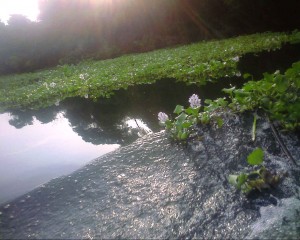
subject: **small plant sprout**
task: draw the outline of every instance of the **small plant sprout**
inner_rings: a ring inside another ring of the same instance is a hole
[[[255,141],[256,137],[256,129],[257,117],[257,113],[254,113],[254,117],[252,127],[252,141]]]
[[[233,185],[247,195],[254,190],[262,191],[264,189],[268,189],[277,185],[283,176],[278,175],[272,173],[261,164],[263,163],[264,152],[261,148],[257,148],[250,153],[247,158],[248,165],[257,166],[262,165],[261,167],[260,168],[249,173],[242,173],[238,175],[229,175],[228,179],[229,183]]]

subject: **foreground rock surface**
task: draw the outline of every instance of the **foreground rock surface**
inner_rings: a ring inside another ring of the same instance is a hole
[[[199,127],[197,135],[202,139],[194,138],[185,146],[171,144],[164,132],[149,135],[126,147],[121,148],[94,161],[71,175],[56,179],[15,200],[0,207],[0,237],[5,238],[152,238],[263,238],[296,238],[300,236],[300,168],[287,158],[274,138],[269,125],[263,118],[258,119],[256,140],[251,142],[252,114],[243,117],[228,113],[224,115],[224,125],[219,129],[213,126]],[[289,173],[276,189],[271,189],[261,193],[254,193],[247,198],[228,184],[227,178],[229,174],[234,174],[247,169],[246,157],[255,147],[261,147],[265,153],[265,165],[278,172],[282,171]],[[285,135],[281,133],[281,137],[299,166],[300,164],[300,141],[297,135]]]

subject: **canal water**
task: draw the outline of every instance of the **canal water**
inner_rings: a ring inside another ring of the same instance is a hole
[[[189,97],[196,92],[203,102],[206,98],[213,99],[224,96],[221,90],[226,87],[241,86],[244,82],[242,77],[220,79],[217,83],[209,83],[204,86],[188,85],[169,79],[161,80],[154,84],[130,87],[126,90],[117,91],[110,99],[100,99],[96,101],[82,98],[71,98],[61,102],[58,106],[53,106],[45,109],[24,111],[18,110],[12,110],[0,114],[0,151],[1,155],[0,182],[0,204],[13,199],[56,177],[69,174],[96,158],[133,142],[138,138],[147,134],[160,131],[157,119],[157,113],[161,111],[172,113],[176,104],[187,106]],[[240,58],[239,67],[241,74],[251,72],[258,80],[264,71],[273,72],[279,69],[283,71],[294,62],[298,60],[300,55],[299,46],[288,45],[279,51],[271,52],[264,52],[257,55],[247,55]]]

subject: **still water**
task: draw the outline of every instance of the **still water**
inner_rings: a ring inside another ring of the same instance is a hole
[[[48,181],[53,178],[72,172],[80,167],[90,160],[113,150],[119,147],[119,144],[103,144],[95,145],[91,143],[83,141],[77,133],[73,131],[67,118],[66,119],[61,111],[50,123],[44,124],[34,117],[31,125],[27,125],[20,129],[18,129],[8,123],[13,118],[9,113],[1,114],[0,118],[1,134],[0,132],[1,143],[0,147],[1,157],[0,180],[0,203],[13,198],[20,194],[24,193],[40,184]]]
[[[189,95],[196,93],[203,97],[208,95],[196,86],[187,86],[182,83],[176,83],[172,80],[165,80],[153,85],[144,85],[130,88],[126,91],[119,91],[111,99],[99,99],[95,102],[89,99],[74,98],[63,101],[59,105],[36,111],[32,110],[23,111],[15,110],[0,114],[0,147],[1,157],[0,180],[0,203],[3,203],[29,191],[42,184],[54,178],[70,173],[96,158],[120,147],[131,143],[143,135],[161,130],[157,122],[157,113],[161,111],[172,112],[176,103],[186,105]]]
[[[100,99],[93,101],[89,99],[73,98],[62,101],[59,105],[37,111],[31,110],[26,111],[14,110],[0,114],[0,151],[1,155],[0,182],[0,204],[19,196],[52,179],[70,173],[96,158],[120,147],[131,143],[141,136],[154,132],[160,131],[157,120],[157,113],[161,111],[172,113],[176,104],[187,106],[189,97],[194,93],[198,94],[203,102],[206,98],[213,99],[224,96],[221,89],[234,85],[240,87],[244,81],[241,77],[220,79],[217,84],[210,83],[200,87],[195,85],[187,86],[183,83],[176,82],[171,79],[165,79],[151,85],[141,85],[118,91],[109,99]],[[300,50],[299,46],[288,46],[279,51],[269,53],[265,52],[257,56],[247,55],[240,59],[239,67],[241,74],[251,72],[257,80],[264,71],[273,72],[278,69],[283,70],[287,68],[294,62],[299,60]]]

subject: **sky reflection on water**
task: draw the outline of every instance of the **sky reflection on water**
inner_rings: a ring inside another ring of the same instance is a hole
[[[70,173],[84,165],[88,162],[104,154],[114,150],[120,146],[119,144],[104,144],[96,145],[84,141],[77,133],[73,131],[68,120],[64,117],[63,113],[59,112],[55,120],[47,124],[43,124],[35,118],[32,125],[27,125],[20,129],[17,129],[9,124],[11,117],[9,113],[0,114],[0,135],[1,143],[0,147],[1,157],[0,180],[0,203],[24,193],[54,178]]]

